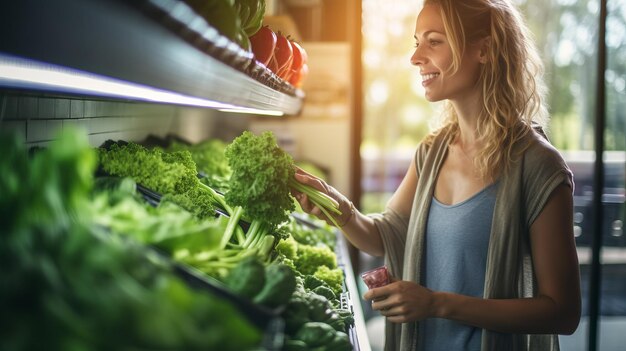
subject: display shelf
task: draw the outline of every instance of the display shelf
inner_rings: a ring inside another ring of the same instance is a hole
[[[355,279],[353,267],[352,267],[348,250],[347,242],[339,230],[336,230],[336,245],[335,252],[337,255],[338,266],[343,270],[345,279],[345,290],[342,294],[341,302],[343,309],[345,307],[352,311],[354,319],[354,325],[350,328],[348,332],[354,351],[371,351],[371,347],[368,336],[359,292],[357,283]],[[307,217],[295,212],[292,215],[296,220],[312,228],[320,228],[317,224],[307,218]]]
[[[182,279],[191,287],[203,290],[209,291],[213,294],[230,302],[239,309],[242,314],[251,322],[264,331],[263,350],[282,350],[284,337],[284,321],[280,315],[285,306],[274,309],[270,309],[253,303],[232,293],[219,281],[188,265],[175,262],[154,247],[145,248],[172,266],[175,274]],[[345,282],[345,290],[341,295],[341,308],[350,310],[353,314],[355,324],[349,328],[348,335],[354,351],[372,351],[369,342],[366,330],[358,291],[349,257],[346,243],[341,234],[337,232],[337,241],[336,250],[338,265],[344,272]],[[137,183],[137,190],[150,205],[157,206],[161,199],[161,195],[142,186]],[[318,224],[297,213],[291,214],[297,221],[311,228],[320,228]]]
[[[181,11],[182,2],[176,1],[62,0],[23,0],[4,5],[0,14],[0,32],[4,33],[0,45],[0,88],[30,90],[157,102],[162,94],[170,94],[164,103],[188,105],[274,114],[297,114],[301,110],[304,94],[278,78],[254,60],[251,55],[223,37],[192,12]],[[147,96],[133,94],[114,87],[107,92],[63,85],[50,84],[44,78],[54,74],[64,74],[63,83],[72,83],[84,78],[101,79],[106,83],[127,84],[136,89],[151,89],[155,94]],[[16,76],[23,69],[26,76]],[[187,17],[189,24],[182,23]]]
[[[361,299],[354,273],[351,263],[346,240],[339,231],[337,234],[337,244],[338,260],[344,272],[346,289],[346,298],[354,316],[354,326],[349,331],[349,335],[355,351],[371,351],[371,346],[369,342],[363,311],[361,304]]]

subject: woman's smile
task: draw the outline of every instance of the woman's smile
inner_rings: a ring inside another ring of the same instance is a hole
[[[422,80],[422,85],[425,87],[433,82],[440,74],[438,73],[423,73],[421,74]]]

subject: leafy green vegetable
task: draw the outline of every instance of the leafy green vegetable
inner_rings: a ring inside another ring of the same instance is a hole
[[[334,336],[332,341],[326,345],[324,345],[323,351],[345,351],[352,350],[353,348],[348,336],[345,332],[337,331]]]
[[[246,298],[251,299],[261,292],[264,287],[266,279],[265,268],[261,262],[255,257],[251,256],[244,259],[235,266],[235,268],[231,270],[225,280],[226,285],[234,292]]]
[[[335,253],[329,248],[325,246],[298,245],[298,256],[295,261],[295,264],[299,272],[305,275],[311,275],[315,273],[321,265],[330,268],[337,268],[337,262]]]
[[[317,294],[325,297],[330,301],[332,301],[336,299],[336,294],[329,287],[321,285],[311,290]]]
[[[312,275],[306,275],[304,278],[304,287],[309,290],[312,290],[316,288],[325,284],[322,280]]]
[[[354,325],[354,316],[351,310],[340,308],[336,309],[335,310],[335,311],[344,322],[345,326],[348,327]]]
[[[297,242],[290,235],[285,239],[281,239],[277,244],[275,249],[277,253],[282,254],[288,259],[293,260],[297,257]]]
[[[110,189],[96,193],[92,205],[94,222],[109,229],[114,233],[133,237],[137,242],[154,245],[173,255],[180,250],[187,250],[194,252],[217,250],[225,225],[225,221],[220,219],[200,220],[189,212],[170,202],[162,202],[155,208],[140,200],[134,194],[134,182],[129,178],[125,178],[125,187],[132,185],[132,193],[127,189],[121,188],[117,190]]]
[[[312,276],[306,276],[305,278],[297,277],[297,287],[284,311],[281,316],[285,321],[285,330],[289,336],[293,337],[304,324],[308,322],[319,322],[327,324],[334,329],[338,331],[346,331],[353,323],[352,311],[339,308],[335,309],[327,298],[311,290],[309,290],[304,286],[306,278],[308,278],[309,283],[318,288],[322,287],[328,290],[325,283]]]
[[[175,142],[167,148],[168,151],[189,151],[199,173],[204,176],[199,180],[212,188],[224,191],[228,189],[228,179],[231,173],[224,151],[226,147],[226,143],[218,139],[210,139],[200,143],[192,145],[187,145]]]
[[[134,190],[134,182],[128,178],[123,183],[131,182],[132,191],[119,189],[115,190],[113,185],[106,184],[107,191],[97,193],[93,201],[94,222],[109,229],[116,234],[132,237],[136,241],[157,247],[178,261],[191,265],[205,273],[218,279],[222,279],[241,261],[251,256],[258,257],[263,260],[268,256],[273,244],[273,236],[268,236],[268,240],[261,240],[253,246],[246,250],[239,248],[224,249],[221,245],[224,234],[235,221],[223,216],[200,219],[171,202],[163,201],[155,208],[146,203],[142,200],[138,200]]]
[[[234,5],[239,15],[241,22],[242,28],[246,36],[252,36],[260,29],[266,5],[264,0],[235,0]]]
[[[271,264],[266,267],[265,277],[265,284],[259,294],[254,297],[253,302],[261,304],[270,307],[277,307],[286,303],[290,298],[294,292],[296,287],[296,283],[295,274],[291,268],[285,265],[279,264]]]
[[[309,308],[307,300],[302,295],[294,293],[288,303],[281,317],[285,320],[286,326],[286,330],[290,335],[294,335],[301,326],[305,323],[310,321],[309,314]]]
[[[236,42],[237,42],[237,33],[242,29],[241,25],[241,21],[234,6],[234,0],[185,0],[194,10],[223,35]]]
[[[283,349],[285,351],[308,351],[309,349],[307,345],[303,341],[297,340],[286,340]]]
[[[104,171],[112,175],[132,178],[137,182],[150,189],[171,197],[172,200],[201,218],[215,215],[215,206],[218,205],[227,210],[229,209],[219,195],[198,180],[197,171],[189,153],[185,151],[173,153],[166,153],[157,149],[149,150],[133,142],[123,146],[114,143],[109,150],[98,149],[99,161]]]
[[[310,347],[322,346],[330,343],[335,337],[336,331],[332,327],[327,324],[319,322],[307,322],[299,329],[294,338],[300,340],[304,342]]]
[[[346,325],[343,319],[335,312],[333,312],[330,317],[326,320],[323,322],[333,327],[336,331],[345,332],[346,330]]]
[[[226,147],[225,154],[232,172],[230,179],[230,189],[225,195],[226,201],[234,206],[242,206],[245,210],[246,217],[257,220],[262,220],[274,225],[286,221],[289,213],[293,211],[295,207],[289,193],[289,179],[293,178],[295,171],[292,158],[278,147],[274,135],[268,132],[258,136],[246,131]]]
[[[325,321],[332,315],[333,311],[332,307],[330,303],[326,297],[320,295],[313,292],[309,292],[304,294],[309,306],[309,316],[310,320],[317,322],[321,322]]]
[[[274,135],[270,132],[265,132],[258,136],[248,131],[244,131],[240,136],[236,138],[226,147],[225,154],[232,172],[230,179],[230,188],[226,195],[226,201],[230,204],[243,207],[245,211],[245,216],[255,220],[263,220],[274,226],[287,221],[289,213],[294,212],[295,206],[290,193],[290,187],[308,195],[309,199],[329,215],[330,219],[334,220],[330,213],[341,214],[336,201],[323,193],[311,187],[298,182],[294,178],[295,168],[293,159],[277,145]]]
[[[313,228],[306,225],[299,223],[295,218],[291,217],[288,223],[285,225],[287,230],[294,239],[299,243],[314,246],[320,244],[324,244],[334,250],[336,243],[336,236],[331,227],[326,224],[326,222],[319,220],[307,215],[307,220],[312,222],[317,226]]]
[[[325,282],[328,286],[336,294],[334,295],[338,295],[343,291],[344,275],[343,270],[339,268],[331,268],[328,266],[320,266],[314,273],[315,277]]]

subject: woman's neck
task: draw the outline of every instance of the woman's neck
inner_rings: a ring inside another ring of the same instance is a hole
[[[477,124],[478,126],[478,117],[480,113],[480,108],[476,101],[480,101],[477,99],[471,99],[472,102],[468,103],[462,103],[451,101],[453,107],[458,118],[459,132],[456,142],[458,142],[465,148],[475,148],[479,142]]]

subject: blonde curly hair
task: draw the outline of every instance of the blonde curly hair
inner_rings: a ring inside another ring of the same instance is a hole
[[[487,38],[487,63],[483,65],[478,84],[482,92],[482,110],[478,118],[477,128],[478,136],[484,143],[474,162],[480,174],[484,177],[494,180],[502,170],[506,170],[512,161],[520,155],[514,155],[514,144],[532,132],[533,124],[545,125],[549,116],[544,101],[546,89],[542,78],[543,67],[530,32],[518,10],[507,0],[425,0],[424,5],[435,4],[439,5],[446,33],[453,55],[453,61],[450,69],[452,73],[459,70],[464,48],[473,42]],[[440,127],[426,137],[425,142],[430,143],[441,131],[449,131],[455,137],[459,131],[458,118],[450,103],[446,101]]]

